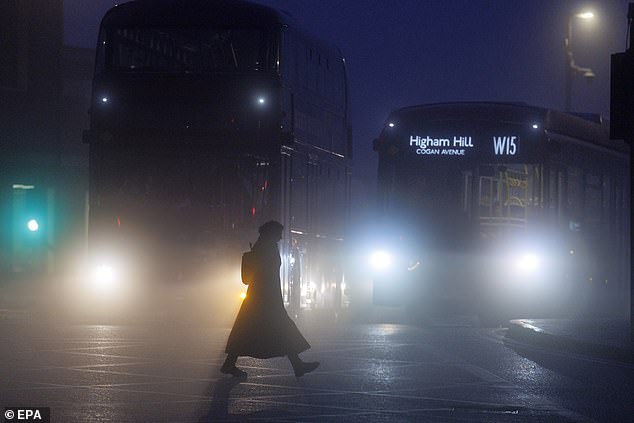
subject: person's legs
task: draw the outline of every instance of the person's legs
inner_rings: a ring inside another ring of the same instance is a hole
[[[291,363],[296,377],[300,377],[307,373],[314,371],[320,364],[318,361],[312,362],[303,362],[297,354],[289,354],[287,357]]]
[[[302,361],[297,354],[290,354],[287,356],[293,367],[293,368],[297,368],[300,367],[303,362]]]
[[[238,356],[233,354],[228,354],[223,364],[222,368],[230,368],[235,367],[235,365],[237,361]]]
[[[238,356],[233,354],[228,354],[220,370],[223,374],[229,374],[235,377],[242,377],[247,376],[247,373],[243,371],[236,367],[236,364]]]

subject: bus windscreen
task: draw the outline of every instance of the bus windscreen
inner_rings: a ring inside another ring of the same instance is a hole
[[[137,27],[135,28],[114,28],[109,31],[109,39],[105,43],[107,68],[115,72],[197,73],[230,72],[243,72],[267,70],[271,68],[271,60],[268,56],[267,45],[264,31],[255,29],[206,29],[167,27]]]
[[[268,185],[269,165],[267,161],[251,157],[219,158],[209,157],[174,157],[146,156],[141,160],[137,157],[112,155],[104,159],[112,162],[106,166],[114,171],[99,173],[99,202],[101,210],[107,214],[106,219],[117,224],[122,229],[155,235],[164,241],[199,243],[206,243],[230,230],[249,228],[253,225],[256,213],[266,212],[270,202]]]

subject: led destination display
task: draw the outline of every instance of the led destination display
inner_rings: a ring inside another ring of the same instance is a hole
[[[470,136],[454,136],[451,138],[433,138],[428,135],[424,137],[411,135],[410,137],[409,144],[415,151],[416,155],[435,155],[464,156],[468,155],[470,151],[475,151],[474,137]],[[495,156],[514,156],[519,154],[520,137],[517,135],[506,135],[502,136],[492,136],[489,145]]]
[[[447,162],[516,163],[536,163],[544,160],[546,156],[557,149],[555,143],[551,149],[549,144],[553,134],[557,134],[557,128],[548,129],[550,117],[541,109],[514,104],[482,103],[459,103],[412,106],[393,111],[388,117],[380,136],[375,140],[374,150],[385,153],[385,159],[415,163],[440,161]]]
[[[398,149],[399,155],[416,160],[479,160],[491,162],[534,162],[539,160],[540,143],[544,133],[529,126],[525,128],[519,125],[509,125],[498,128],[460,128],[452,130],[442,129],[426,129],[406,128],[390,133],[386,133],[382,141],[383,147],[392,146]]]

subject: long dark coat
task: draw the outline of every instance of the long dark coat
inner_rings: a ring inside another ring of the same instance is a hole
[[[276,241],[259,239],[253,248],[257,255],[259,265],[253,281],[248,287],[247,295],[242,304],[229,337],[225,351],[228,355],[249,356],[257,358],[269,358],[297,354],[310,348],[309,344],[299,331],[285,310],[281,293],[279,272],[281,261]]]

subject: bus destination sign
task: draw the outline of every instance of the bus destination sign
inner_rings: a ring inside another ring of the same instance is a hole
[[[511,157],[519,155],[520,137],[516,135],[493,135],[484,139],[479,140],[473,136],[458,135],[447,137],[436,137],[428,136],[410,135],[409,140],[409,145],[416,155],[427,156],[469,156],[472,152],[475,153],[480,149],[482,152],[487,151],[494,156]]]

